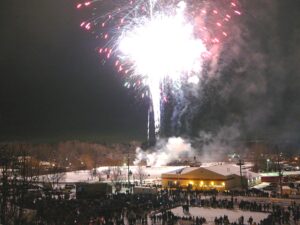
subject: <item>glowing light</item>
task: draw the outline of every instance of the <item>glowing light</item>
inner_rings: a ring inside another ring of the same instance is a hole
[[[119,48],[122,54],[120,58],[124,59],[125,56],[132,63],[136,73],[142,74],[147,76],[145,79],[151,81],[160,80],[168,76],[173,79],[179,79],[184,72],[189,73],[193,71],[199,71],[199,67],[202,61],[201,56],[205,51],[205,47],[201,40],[193,39],[193,32],[192,28],[189,24],[185,24],[182,18],[159,16],[154,19],[146,22],[147,24],[137,27],[125,33],[120,41]]]
[[[237,15],[241,15],[241,12],[236,10],[234,11]]]
[[[202,56],[206,49],[201,39],[197,39],[194,35],[193,26],[186,21],[183,16],[182,10],[179,10],[175,16],[170,16],[163,14],[154,15],[151,19],[145,19],[134,27],[124,31],[119,41],[120,59],[132,62],[132,69],[135,73],[143,76],[145,81],[144,84],[148,86],[150,90],[154,114],[155,126],[155,132],[158,133],[160,125],[161,85],[167,77],[174,81],[179,81],[182,75],[193,73],[200,73],[202,64]],[[199,82],[199,79],[194,78],[193,82]]]
[[[85,26],[85,27],[88,31],[91,27],[91,24],[89,23],[88,22]]]

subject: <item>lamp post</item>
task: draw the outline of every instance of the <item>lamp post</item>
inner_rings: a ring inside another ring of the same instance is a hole
[[[240,184],[242,189],[244,189],[244,185],[242,184],[244,183],[243,180],[242,167],[244,164],[244,162],[240,157],[239,160],[237,164],[240,168]]]
[[[128,192],[130,192],[130,172],[131,174],[129,163],[129,158],[130,160],[129,156],[129,152],[128,151],[127,160],[127,171],[128,169],[127,173],[128,177],[127,176],[128,180]]]
[[[177,172],[176,170],[177,178],[176,189],[179,189],[180,186],[179,181],[179,176],[180,170],[178,170]]]
[[[278,146],[277,161],[277,165],[279,180],[280,196],[281,198],[283,193],[282,187],[282,183],[283,173],[281,165],[282,154],[283,153],[279,152],[279,148]]]
[[[269,172],[269,165],[270,159],[267,159],[267,172]]]

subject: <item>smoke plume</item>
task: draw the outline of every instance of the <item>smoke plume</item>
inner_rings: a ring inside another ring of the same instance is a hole
[[[149,150],[145,151],[140,148],[136,148],[136,159],[134,163],[135,164],[137,164],[142,161],[146,161],[147,165],[154,166],[160,166],[167,165],[171,162],[179,159],[182,157],[190,157],[193,155],[194,151],[190,143],[182,138],[178,137],[172,137],[168,139],[161,139],[157,144],[154,149]]]
[[[185,94],[184,102],[188,109],[183,107],[181,112],[176,112],[176,115],[181,115],[178,122],[180,128],[176,135],[188,135],[198,139],[199,131],[214,134],[222,133],[223,127],[235,127],[239,134],[236,140],[253,140],[260,139],[270,142],[290,142],[297,143],[300,138],[299,134],[300,124],[299,120],[300,112],[300,101],[298,97],[300,93],[300,65],[298,61],[300,54],[300,20],[295,19],[300,17],[300,3],[295,1],[265,0],[256,0],[252,1],[241,1],[244,15],[236,19],[231,28],[230,37],[228,41],[223,44],[220,55],[205,69],[205,75],[200,83],[197,96]]]

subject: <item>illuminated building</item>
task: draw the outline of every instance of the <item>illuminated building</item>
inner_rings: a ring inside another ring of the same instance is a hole
[[[206,167],[188,167],[174,171],[162,174],[162,186],[165,188],[188,188],[196,190],[210,190],[208,189],[224,190],[239,189],[243,187],[250,187],[261,183],[259,174],[248,171],[243,171],[243,176],[241,180],[239,166],[232,164],[224,164],[222,165],[218,165]]]

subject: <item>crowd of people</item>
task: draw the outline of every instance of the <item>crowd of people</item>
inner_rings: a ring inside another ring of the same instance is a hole
[[[100,198],[94,199],[75,199],[71,200],[61,199],[37,199],[31,207],[36,210],[36,217],[35,224],[57,224],[61,225],[65,224],[110,225],[144,225],[148,224],[159,225],[172,225],[176,224],[193,225],[211,224],[220,225],[242,225],[246,224],[255,225],[296,224],[300,219],[300,205],[294,202],[288,206],[285,206],[268,202],[262,203],[257,202],[252,199],[259,199],[259,197],[255,198],[244,198],[240,200],[233,193],[229,198],[214,191],[206,191],[162,190],[154,194],[139,194],[123,193],[104,195]],[[221,208],[231,210],[239,209],[247,211],[264,212],[270,215],[266,218],[258,223],[251,217],[246,221],[242,215],[237,221],[230,221],[226,215],[216,217],[213,221],[207,221],[207,215],[198,215],[195,217],[190,214],[190,207]],[[174,215],[170,210],[178,206],[182,207],[182,216]]]

